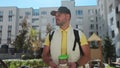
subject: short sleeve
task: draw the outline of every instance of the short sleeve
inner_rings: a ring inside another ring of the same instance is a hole
[[[86,37],[83,33],[81,33],[80,38],[81,46],[85,46],[83,45],[88,44]]]
[[[44,45],[47,46],[49,46],[50,43],[49,38],[49,34],[48,34],[45,39]]]

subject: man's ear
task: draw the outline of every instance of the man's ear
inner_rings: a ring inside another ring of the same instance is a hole
[[[66,14],[66,16],[69,20],[70,19],[70,15],[68,14]]]

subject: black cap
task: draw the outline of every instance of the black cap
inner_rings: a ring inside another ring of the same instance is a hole
[[[66,7],[62,6],[58,8],[58,11],[51,11],[51,15],[54,16],[55,16],[55,15],[57,12],[69,14],[71,15],[71,13],[69,9]]]

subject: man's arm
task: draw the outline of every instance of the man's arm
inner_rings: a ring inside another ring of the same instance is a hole
[[[48,46],[44,46],[43,53],[43,61],[47,64],[52,68],[57,68],[57,65],[52,61],[49,50],[50,50],[50,47]]]
[[[51,60],[49,52],[50,49],[49,46],[44,46],[43,51],[43,56],[42,57],[44,62],[49,65],[49,63]]]
[[[88,45],[87,43],[86,45],[82,46],[81,45],[83,52],[84,55],[81,57],[80,58],[77,62],[77,64],[81,66],[87,63],[90,59],[90,49]]]

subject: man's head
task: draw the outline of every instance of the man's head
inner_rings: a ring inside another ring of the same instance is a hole
[[[69,24],[70,19],[71,17],[71,13],[69,9],[66,7],[63,6],[59,7],[57,11],[52,11],[51,14],[53,17],[54,15],[56,19],[56,23],[58,26],[62,26],[67,23]]]

